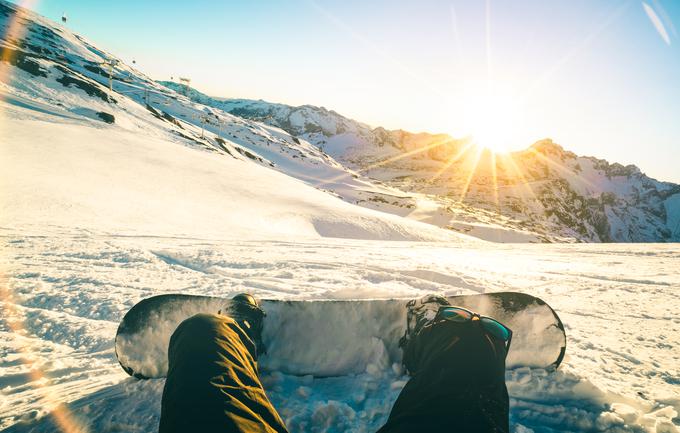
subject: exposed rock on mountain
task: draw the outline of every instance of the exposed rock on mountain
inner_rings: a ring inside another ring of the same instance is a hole
[[[579,156],[548,139],[539,141],[523,151],[500,156],[478,149],[464,139],[457,140],[445,134],[411,133],[402,130],[390,131],[380,127],[373,128],[321,107],[306,105],[298,107],[243,99],[216,99],[192,90],[189,96],[193,99],[236,115],[278,127],[317,146],[337,160],[360,173],[410,194],[414,201],[429,201],[429,210],[422,220],[492,240],[513,241],[666,242],[680,240],[680,185],[658,181],[647,176],[634,165],[625,166],[593,157]],[[384,209],[408,205],[391,203],[377,196],[370,200]],[[175,83],[162,83],[176,89]]]

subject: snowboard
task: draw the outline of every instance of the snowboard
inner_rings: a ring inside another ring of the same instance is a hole
[[[343,300],[266,300],[258,300],[266,313],[262,335],[267,351],[258,358],[259,369],[295,375],[322,377],[339,376],[400,368],[402,355],[398,344],[406,329],[407,299]],[[115,353],[120,364],[129,375],[142,379],[166,377],[168,364],[167,353],[170,336],[182,321],[198,313],[215,313],[229,310],[230,299],[218,297],[177,294],[165,294],[144,299],[132,307],[123,318],[118,328],[115,340]],[[543,300],[527,294],[515,292],[498,292],[494,293],[449,296],[450,303],[495,318],[513,330],[513,337],[506,364],[508,368],[525,367],[556,369],[565,355],[566,339],[564,326],[555,311]]]

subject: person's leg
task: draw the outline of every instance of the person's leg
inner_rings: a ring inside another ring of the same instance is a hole
[[[258,376],[255,344],[233,319],[219,315],[199,314],[182,322],[171,337],[168,355],[169,367],[161,404],[160,433],[190,432],[199,431],[205,433],[219,432],[224,433],[287,433],[286,427],[267,397]]]
[[[476,322],[462,323],[443,322],[422,330],[409,344],[404,354],[404,362],[412,376],[400,394],[392,409],[387,423],[380,429],[379,433],[434,432],[509,432],[509,401],[505,380],[505,347],[503,343],[487,335]]]

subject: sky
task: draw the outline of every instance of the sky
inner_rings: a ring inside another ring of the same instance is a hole
[[[569,0],[505,1],[497,0],[452,1],[342,0],[237,1],[121,0],[105,2],[88,0],[37,0],[31,7],[51,19],[59,20],[65,11],[68,17],[67,26],[126,61],[136,60],[137,68],[158,80],[189,76],[193,87],[212,96],[260,99],[294,105],[310,104],[322,106],[373,126],[414,131],[445,132],[457,137],[473,135],[486,145],[499,150],[520,150],[545,137],[578,154],[594,156],[625,164],[634,163],[651,177],[680,183],[680,2],[673,0]]]

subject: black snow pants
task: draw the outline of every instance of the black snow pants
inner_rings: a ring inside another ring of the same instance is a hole
[[[171,337],[169,348],[169,369],[161,403],[160,433],[190,432],[221,433],[288,433],[284,423],[267,397],[258,375],[255,345],[234,320],[224,316],[201,314],[183,321]],[[405,362],[412,376],[400,394],[385,424],[378,433],[461,432],[482,433],[509,432],[509,403],[505,380],[504,345],[487,336],[476,323],[462,324],[445,322],[423,330],[409,346],[405,354]]]

